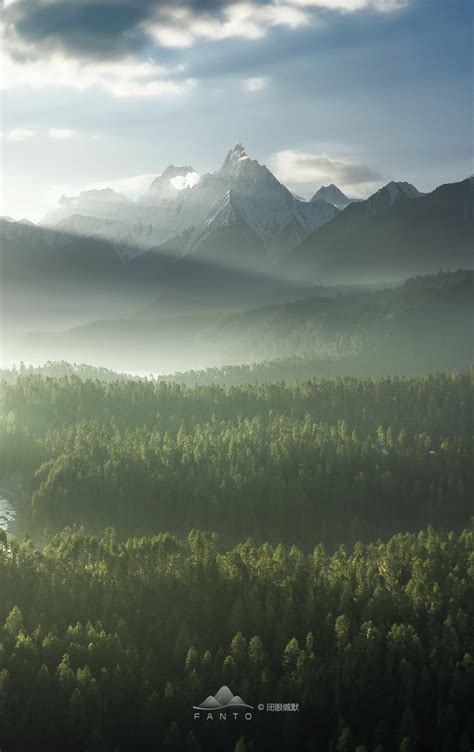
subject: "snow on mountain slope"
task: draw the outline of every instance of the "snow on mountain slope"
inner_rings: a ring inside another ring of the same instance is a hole
[[[329,184],[331,185],[321,187],[314,195],[311,200],[312,202],[318,200],[323,200],[334,205],[339,209],[343,209],[353,201],[345,195],[335,184]]]
[[[103,219],[79,214],[75,214],[58,222],[53,228],[60,231],[83,237],[102,239],[113,243],[118,254],[124,260],[132,257],[138,253],[154,244],[154,238],[152,238],[152,226],[139,220],[132,222],[117,221],[113,219]]]
[[[102,219],[92,216],[78,214],[74,214],[63,219],[56,223],[55,229],[87,237],[92,235],[99,234],[113,222],[113,220]]]
[[[106,220],[122,220],[126,218],[133,218],[135,211],[135,202],[128,198],[124,194],[118,193],[110,188],[88,190],[81,192],[79,196],[73,197],[62,196],[59,200],[60,208],[55,208],[45,216],[43,224],[50,226],[58,223],[75,215],[79,215]]]
[[[364,200],[356,201],[349,203],[347,207],[340,212],[334,227],[332,229],[336,232],[346,234],[353,231],[358,226],[360,222],[372,216],[385,211],[395,206],[419,197],[423,195],[412,184],[405,182],[394,182],[392,181]]]
[[[391,181],[366,200],[367,205],[370,213],[375,213],[395,205],[396,203],[418,197],[422,195],[413,185],[407,182],[397,182]]]
[[[28,221],[15,221],[10,218],[0,217],[0,238],[18,245],[25,244],[39,252],[50,253],[61,247],[64,240],[64,235],[59,232],[42,228]]]
[[[330,220],[337,212],[336,208],[324,201],[307,202],[298,200],[273,175],[268,169],[250,158],[241,144],[237,144],[227,155],[223,165],[216,172],[200,177],[191,166],[169,167],[153,181],[147,193],[135,202],[110,189],[83,192],[77,197],[61,199],[62,207],[49,213],[46,218],[47,223],[59,223],[67,231],[98,235],[119,244],[128,245],[131,254],[169,243],[178,256],[195,251],[217,231],[224,227],[241,225],[259,238],[268,256],[276,258],[294,247],[321,224]],[[98,220],[96,228],[93,223],[94,218]]]
[[[198,249],[217,229],[239,225],[245,226],[259,238],[270,257],[279,257],[303,240],[311,232],[323,223],[332,219],[335,214],[334,207],[322,201],[312,205],[297,201],[292,196],[289,202],[286,196],[279,196],[270,191],[257,197],[246,192],[230,189],[214,207],[209,218],[194,229],[188,236],[184,244],[186,252],[192,252]]]
[[[277,257],[294,247],[311,232],[323,223],[330,220],[338,212],[334,207],[321,200],[312,204],[297,199],[278,181],[268,169],[250,158],[241,144],[237,144],[227,155],[222,166],[217,172],[203,176],[200,181],[192,190],[185,192],[180,207],[180,216],[184,220],[185,230],[172,239],[172,246],[183,254],[197,251],[218,231],[224,228],[239,227],[259,238],[268,256]]]

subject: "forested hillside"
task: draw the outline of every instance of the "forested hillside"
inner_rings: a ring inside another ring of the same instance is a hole
[[[474,752],[474,177],[472,168],[472,2],[458,0],[0,0],[0,752]]]
[[[108,383],[69,376],[54,379],[30,374],[2,387],[0,479],[5,486],[19,488],[19,502],[25,519],[38,533],[46,526],[58,530],[64,525],[83,524],[92,531],[113,524],[122,535],[166,531],[182,534],[195,527],[220,532],[226,540],[236,542],[250,535],[261,541],[284,541],[311,547],[315,540],[336,544],[390,535],[400,530],[416,530],[428,524],[457,528],[467,524],[473,511],[474,475],[469,459],[472,448],[472,375],[460,374],[411,379],[311,381],[292,387],[279,383],[233,387],[215,386],[190,388],[164,382],[119,380]]]
[[[119,293],[111,303],[107,295],[96,295],[93,306],[85,292],[75,309],[76,325],[72,324],[55,292],[45,295],[41,304],[32,303],[34,296],[26,295],[32,306],[32,319],[24,335],[16,330],[12,348],[8,347],[5,324],[4,362],[26,359],[36,363],[65,360],[109,368],[116,372],[163,375],[173,380],[184,377],[176,371],[187,371],[186,380],[193,377],[190,370],[232,366],[234,383],[243,383],[236,367],[241,366],[244,376],[249,364],[258,364],[252,370],[251,379],[260,381],[284,378],[293,381],[314,377],[406,375],[410,376],[441,370],[464,370],[473,364],[474,272],[461,270],[411,278],[397,287],[380,286],[376,288],[344,287],[290,288],[271,293],[263,287],[257,292],[243,279],[236,287],[247,292],[245,297],[232,294],[212,282],[208,272],[203,268],[190,271],[190,279],[194,281],[201,275],[214,292],[196,295],[191,289],[178,292],[173,287],[165,294],[150,290],[134,303]],[[18,304],[14,296],[11,303],[3,302],[5,323]],[[52,318],[42,319],[48,304],[54,307]],[[231,384],[228,372],[219,379]],[[67,292],[61,288],[60,295],[70,302]],[[90,291],[96,289],[92,281],[84,287]],[[206,383],[206,374],[199,374],[199,382]]]
[[[251,361],[271,360],[299,356],[312,362],[313,376],[364,375],[381,376],[386,374],[413,375],[429,371],[467,368],[473,363],[474,272],[459,271],[415,277],[394,288],[349,292],[337,295],[320,295],[288,303],[257,308],[219,320],[199,337],[204,349],[213,353],[213,342],[227,363],[243,363]]]
[[[0,531],[0,733],[2,750],[22,752],[33,747],[41,752],[127,752],[156,749],[174,752],[469,752],[474,741],[473,546],[472,373],[436,374],[415,378],[308,380],[298,384],[272,383],[196,386],[115,376],[107,370],[53,363],[41,369],[22,368],[0,387],[0,490],[16,504],[18,540]],[[193,708],[224,684],[251,706],[250,715],[207,720]]]
[[[15,365],[11,368],[4,368],[0,369],[0,381],[10,384],[14,384],[19,377],[23,377],[29,375],[40,375],[46,377],[61,377],[67,375],[74,375],[83,380],[89,379],[109,382],[121,379],[132,378],[127,374],[119,373],[103,367],[98,367],[87,364],[72,364],[65,361],[48,361],[40,366],[26,365],[22,363]]]
[[[397,535],[388,542],[339,549],[330,557],[320,545],[305,556],[299,548],[245,543],[225,551],[215,536],[194,531],[186,540],[164,535],[117,542],[109,529],[101,538],[63,532],[39,552],[32,543],[0,542],[0,723],[2,748],[15,752],[33,749],[43,752],[127,752],[158,750],[165,752],[356,752],[469,752],[474,738],[473,533]],[[224,683],[254,707],[251,719],[195,720],[193,706]],[[298,710],[282,711],[289,704]]]

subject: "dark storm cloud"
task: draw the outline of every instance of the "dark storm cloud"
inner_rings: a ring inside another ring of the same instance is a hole
[[[365,10],[391,11],[406,6],[410,0],[31,0],[6,0],[3,13],[7,44],[13,48],[12,54],[24,54],[21,45],[30,45],[29,55],[58,50],[78,57],[89,58],[114,59],[147,51],[156,42],[165,47],[177,47],[190,46],[197,39],[226,39],[233,37],[261,38],[268,28],[285,27],[293,30],[310,24],[314,13],[332,11],[339,15],[346,12]]]
[[[146,31],[146,25],[158,17],[161,11],[171,8],[189,10],[194,16],[206,13],[218,14],[226,2],[218,0],[190,0],[186,2],[164,2],[160,0],[36,0],[27,3],[20,0],[9,3],[3,11],[7,41],[15,36],[22,42],[35,47],[35,52],[59,50],[76,56],[105,59],[112,59],[139,53],[150,45],[150,39]]]
[[[134,2],[109,2],[101,0],[57,0],[52,2],[13,2],[4,12],[4,19],[7,24],[13,24],[7,31],[11,39],[14,33],[23,43],[34,46],[36,51],[45,50],[60,50],[76,55],[87,57],[114,58],[136,53],[147,44],[146,36],[140,27],[152,11],[155,3],[138,0]]]

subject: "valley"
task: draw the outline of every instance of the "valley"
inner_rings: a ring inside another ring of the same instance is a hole
[[[217,171],[200,177],[190,165],[167,167],[135,201],[106,187],[63,198],[42,224],[0,219],[1,322],[0,417],[0,488],[17,490],[0,503],[0,744],[10,752],[29,748],[77,752],[125,752],[159,747],[167,752],[289,752],[297,748],[310,752],[467,752],[473,738],[472,581],[474,476],[472,460],[474,276],[473,272],[473,178],[422,193],[407,181],[390,182],[367,198],[353,201],[333,184],[321,187],[312,200],[299,199],[237,144]],[[242,698],[247,712],[230,725],[194,715],[198,702],[217,696]],[[299,707],[273,720],[264,707]]]

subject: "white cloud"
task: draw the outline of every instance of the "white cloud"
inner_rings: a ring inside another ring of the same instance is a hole
[[[161,8],[152,24],[146,22],[145,30],[162,45],[172,47],[190,47],[197,39],[218,41],[233,38],[256,39],[262,38],[270,27],[284,26],[293,29],[310,24],[310,20],[304,10],[293,6],[291,2],[276,2],[268,4],[255,4],[251,2],[235,2],[223,7],[221,17],[202,11],[196,11],[190,8],[168,5]]]
[[[378,172],[367,166],[337,159],[324,154],[316,154],[291,150],[285,150],[272,155],[268,164],[280,181],[296,189],[312,193],[321,185],[335,183],[342,189],[350,191],[354,197],[367,194],[379,187],[384,181],[384,177]]]
[[[248,92],[253,93],[260,91],[265,88],[268,84],[268,77],[251,77],[246,79],[242,82],[242,86],[243,90]]]
[[[150,97],[166,95],[175,95],[184,93],[197,84],[197,80],[190,78],[178,81],[168,80],[151,80],[146,82],[135,80],[126,80],[114,82],[111,86],[105,86],[114,96],[121,97],[128,97],[132,96],[141,97]]]
[[[68,139],[72,138],[77,134],[76,130],[65,128],[50,128],[48,132],[50,137],[54,139]]]
[[[391,12],[400,9],[408,4],[408,0],[289,0],[292,4],[300,7],[313,8],[331,11],[346,12],[355,12],[372,8],[381,12]]]
[[[147,173],[122,178],[108,179],[92,182],[86,185],[54,186],[55,200],[62,194],[69,195],[77,195],[84,190],[111,188],[118,193],[122,193],[129,198],[136,199],[146,191],[153,180],[156,176],[156,173]]]
[[[107,188],[111,188],[118,193],[122,193],[129,198],[135,199],[145,193],[153,180],[157,177],[157,173],[147,173],[120,178],[104,179],[105,180],[91,182],[85,185],[81,184],[59,185],[54,186],[54,201],[61,195],[78,195],[81,191]],[[194,172],[190,172],[185,176],[178,176],[170,180],[175,189],[180,190],[195,185],[200,179],[199,173]]]
[[[0,26],[4,50],[0,55],[0,89],[27,88],[33,89],[60,88],[83,90],[96,86],[117,97],[153,97],[181,95],[190,90],[197,81],[177,75],[183,72],[182,66],[168,68],[138,57],[135,51],[120,58],[100,61],[92,60],[72,52],[64,52],[59,33],[57,43],[49,47],[48,38],[42,40],[47,45],[34,47],[23,40],[15,25],[15,13]],[[265,36],[271,28],[280,27],[293,30],[316,24],[319,11],[346,13],[370,9],[388,13],[404,7],[410,0],[273,0],[269,2],[257,2],[253,0],[231,0],[215,6],[208,11],[198,5],[181,5],[171,1],[157,4],[155,12],[150,5],[150,16],[138,29],[163,46],[174,48],[186,48],[201,40],[220,41],[233,38],[256,40]],[[16,0],[3,0],[4,8],[13,4],[16,10]],[[43,50],[42,56],[34,53]]]
[[[404,7],[409,0],[275,0],[269,3],[256,3],[248,0],[223,5],[219,14],[170,4],[161,6],[153,20],[144,23],[142,28],[163,46],[179,48],[185,48],[200,40],[211,40],[218,41],[231,38],[254,39],[262,38],[273,27],[285,27],[293,29],[315,24],[316,20],[313,11],[322,10],[343,13],[372,9],[383,12],[390,12]]]
[[[170,70],[149,61],[139,61],[129,57],[118,61],[86,62],[74,57],[67,57],[61,53],[55,53],[45,57],[20,62],[7,52],[2,52],[0,56],[0,89],[30,88],[28,89],[61,88],[75,89],[81,91],[93,87],[98,87],[117,97],[147,97],[182,94],[196,84],[195,80],[176,78],[175,74],[182,71],[181,65]]]
[[[36,131],[28,128],[14,128],[7,133],[4,137],[4,140],[10,142],[21,142],[27,140],[36,135]]]

